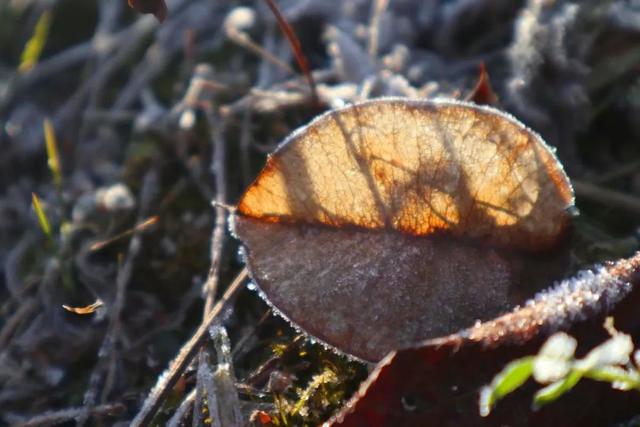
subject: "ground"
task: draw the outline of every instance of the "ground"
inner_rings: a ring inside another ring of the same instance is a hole
[[[552,145],[573,183],[580,215],[574,221],[571,245],[572,268],[629,255],[639,248],[640,182],[640,5],[635,1],[451,0],[332,1],[282,0],[277,3],[298,37],[316,83],[316,101],[266,1],[170,0],[165,21],[131,10],[125,0],[8,0],[0,3],[0,402],[0,423],[31,425],[70,424],[111,425],[133,419],[153,384],[243,266],[238,253],[239,243],[227,232],[226,215],[263,165],[266,157],[286,135],[323,111],[355,101],[383,96],[465,98],[472,94],[484,63],[493,92],[482,100],[513,114]],[[155,422],[199,417],[202,424],[212,423],[205,397],[219,356],[232,367],[218,373],[218,389],[226,388],[242,419],[278,425],[315,425],[331,416],[366,377],[367,368],[308,341],[272,311],[254,290],[242,289],[224,315],[231,348],[224,352],[225,333],[219,332],[169,394]],[[63,309],[87,306],[97,301],[102,305],[87,315]]]

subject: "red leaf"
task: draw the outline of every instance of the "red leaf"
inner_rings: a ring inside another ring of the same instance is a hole
[[[128,0],[129,6],[135,10],[140,13],[150,13],[154,15],[158,21],[162,22],[167,18],[168,10],[166,4],[164,0]]]
[[[521,356],[534,354],[547,336],[558,330],[567,330],[578,339],[581,352],[606,339],[607,335],[601,326],[605,315],[613,315],[618,329],[639,335],[637,308],[640,298],[640,251],[634,257],[611,263],[604,267],[581,273],[540,294],[522,307],[505,315],[446,337],[428,341],[420,345],[391,353],[378,364],[353,398],[326,426],[352,426],[477,425],[610,425],[634,414],[640,403],[639,393],[621,393],[599,383],[582,383],[559,401],[535,412],[531,410],[532,390],[519,390],[500,403],[488,418],[480,418],[478,404],[479,389],[510,361]]]
[[[478,79],[475,86],[466,98],[469,101],[471,101],[481,105],[497,105],[498,101],[498,98],[491,85],[489,77],[484,63],[480,63]]]

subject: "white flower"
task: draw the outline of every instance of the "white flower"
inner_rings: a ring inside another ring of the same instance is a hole
[[[536,357],[533,364],[533,375],[536,381],[543,384],[554,382],[564,377],[570,370],[572,366],[571,360],[574,354],[577,344],[576,340],[572,337],[564,333],[556,333],[547,340]]]
[[[589,352],[586,357],[579,362],[579,368],[585,370],[614,365],[625,365],[629,363],[631,353],[633,350],[633,342],[629,335],[621,333],[617,333],[609,339]]]

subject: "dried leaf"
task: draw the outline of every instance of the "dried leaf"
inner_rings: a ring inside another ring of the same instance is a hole
[[[135,10],[140,13],[150,13],[154,15],[158,21],[162,22],[167,18],[168,10],[164,0],[128,0],[129,6]]]
[[[479,71],[478,79],[473,89],[466,99],[481,105],[496,105],[498,102],[498,97],[491,85],[488,72],[484,63],[481,63]]]
[[[97,299],[94,303],[83,307],[73,307],[66,305],[61,306],[66,310],[74,313],[83,315],[87,314],[91,314],[104,305],[103,301],[101,299]]]
[[[269,159],[263,171],[239,201],[234,230],[244,243],[251,274],[271,304],[294,323],[318,339],[358,358],[379,361],[388,351],[468,327],[478,319],[490,319],[514,306],[551,281],[563,256],[548,256],[561,244],[571,217],[566,210],[574,204],[570,183],[549,147],[536,135],[510,116],[490,108],[452,101],[414,101],[403,99],[381,99],[329,112],[291,135]]]

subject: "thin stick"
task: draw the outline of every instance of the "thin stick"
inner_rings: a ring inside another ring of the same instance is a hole
[[[246,34],[234,28],[229,28],[226,33],[230,40],[263,58],[274,65],[279,67],[285,71],[296,75],[295,70],[294,70],[285,62],[281,60],[263,48],[255,42]]]
[[[593,184],[603,184],[613,180],[618,179],[639,171],[640,169],[640,161],[636,160],[629,163],[618,166],[612,170],[597,176],[592,177],[588,181]]]
[[[206,300],[205,301],[205,314],[209,312],[215,301],[218,286],[220,266],[225,239],[226,210],[220,205],[226,203],[227,193],[225,158],[224,123],[217,120],[213,112],[208,112],[207,117],[213,146],[212,151],[211,170],[215,178],[215,225],[212,233],[211,240],[210,256],[211,260],[210,267],[205,285]]]
[[[243,268],[243,270],[239,273],[221,298],[207,315],[198,329],[191,338],[181,349],[178,354],[174,359],[165,373],[160,376],[158,381],[149,394],[138,413],[131,423],[130,427],[141,427],[148,426],[153,419],[167,395],[197,353],[202,344],[204,343],[208,335],[208,329],[211,323],[221,314],[228,303],[241,287],[248,274],[247,268]]]
[[[640,214],[640,199],[629,194],[624,193],[593,184],[582,181],[571,180],[577,196],[583,198],[613,207],[625,210],[635,214]]]
[[[374,61],[377,59],[379,40],[379,31],[380,21],[383,13],[387,7],[388,3],[388,0],[375,0],[372,6],[373,10],[369,28],[369,54]]]
[[[125,259],[117,274],[116,281],[116,292],[109,311],[109,324],[98,353],[98,360],[90,376],[89,385],[85,392],[83,402],[87,408],[94,407],[99,397],[100,403],[104,403],[113,386],[117,369],[117,362],[119,358],[118,345],[122,339],[122,314],[126,301],[126,294],[135,266],[139,259],[143,243],[141,235],[141,230],[137,230],[130,241]],[[158,177],[155,170],[151,170],[144,176],[140,197],[140,206],[138,214],[138,223],[146,216],[158,187]],[[76,425],[79,427],[84,425],[91,414],[87,411],[76,418]],[[102,390],[99,390],[102,382]]]
[[[97,242],[91,245],[89,249],[92,253],[93,252],[97,251],[119,240],[134,234],[135,233],[143,230],[148,227],[157,223],[160,217],[156,216],[153,216],[134,226],[134,227],[105,240]]]
[[[86,407],[70,408],[57,411],[47,412],[36,416],[22,423],[15,425],[15,427],[32,427],[49,426],[66,422],[72,420],[81,414],[88,411],[92,415],[116,415],[121,413],[126,408],[120,403],[110,403],[106,404],[87,408]]]
[[[292,49],[298,65],[306,78],[309,85],[314,103],[319,104],[319,99],[317,94],[315,81],[312,74],[306,57],[302,51],[301,44],[293,29],[280,11],[274,0],[265,0],[275,17],[281,29],[287,38]]]
[[[184,419],[188,414],[190,410],[194,403],[196,395],[196,390],[194,389],[186,396],[178,408],[174,413],[167,423],[167,427],[180,427]]]

